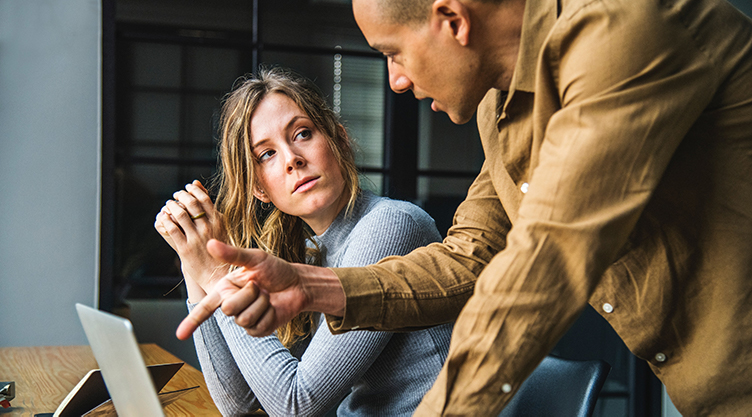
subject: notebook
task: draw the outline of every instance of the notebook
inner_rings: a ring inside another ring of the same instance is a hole
[[[184,393],[194,388],[158,394],[158,392],[180,368],[182,364],[168,364],[146,367],[135,336],[131,321],[81,304],[76,304],[76,309],[90,345],[100,369],[90,371],[71,392],[58,409],[54,415],[66,416],[66,407],[70,407],[77,402],[90,402],[97,398],[102,398],[102,393],[94,394],[97,390],[101,391],[102,378],[110,395],[104,397],[105,403],[96,402],[94,409],[85,415],[105,415],[116,412],[118,416],[125,417],[164,416],[162,405],[171,402]]]

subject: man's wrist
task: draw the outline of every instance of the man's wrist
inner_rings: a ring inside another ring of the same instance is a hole
[[[307,299],[306,311],[316,311],[335,316],[343,316],[345,309],[345,293],[338,277],[331,269],[327,268],[301,264],[295,264],[298,269],[298,273],[301,278],[302,287]]]

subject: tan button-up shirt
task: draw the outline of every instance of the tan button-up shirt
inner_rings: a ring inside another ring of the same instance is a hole
[[[488,415],[498,412],[589,302],[608,320],[634,354],[648,361],[683,415],[748,415],[752,406],[752,23],[727,3],[717,0],[560,0],[530,0],[526,7],[520,54],[510,92],[489,91],[478,110],[478,124],[487,160],[459,209],[445,241],[367,268],[336,270],[348,299],[344,318],[329,318],[331,328],[407,329],[457,319],[447,363],[415,414]]]

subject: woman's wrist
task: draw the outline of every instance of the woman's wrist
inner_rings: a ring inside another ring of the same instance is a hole
[[[202,298],[213,290],[215,284],[230,271],[230,267],[228,264],[224,264],[211,269],[211,272],[206,272],[195,276],[188,272],[188,270],[184,265],[180,268],[186,281],[191,280],[194,285],[201,295]]]
[[[186,290],[188,298],[188,302],[194,304],[200,302],[206,295],[206,291],[186,272],[184,268],[181,268],[182,270],[184,281],[186,286]]]

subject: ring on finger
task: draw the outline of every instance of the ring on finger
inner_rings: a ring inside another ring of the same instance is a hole
[[[193,220],[199,219],[206,216],[206,212],[202,212],[195,215],[192,215],[191,218]]]

